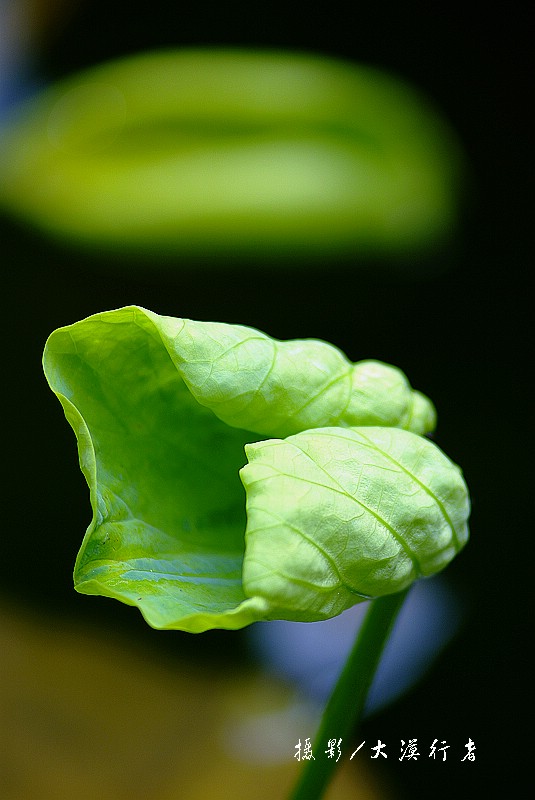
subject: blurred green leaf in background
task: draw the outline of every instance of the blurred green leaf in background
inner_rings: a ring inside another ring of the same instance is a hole
[[[240,258],[312,260],[326,254],[411,254],[448,236],[456,220],[461,158],[453,132],[425,99],[410,86],[380,70],[325,57],[283,51],[218,48],[155,51],[107,62],[55,83],[16,110],[0,137],[0,208],[62,238],[89,246],[126,252]]]

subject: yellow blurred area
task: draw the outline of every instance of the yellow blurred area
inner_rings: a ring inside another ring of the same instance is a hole
[[[137,649],[131,644],[120,640],[114,641],[82,625],[75,626],[53,617],[30,617],[7,606],[0,608],[0,797],[4,800],[96,800],[163,800],[221,798],[236,800],[284,800],[295,780],[301,765],[293,757],[298,739],[312,735],[316,721],[308,708],[284,685],[248,667],[220,676],[213,668],[160,662],[159,656]],[[388,797],[373,771],[351,759],[347,750],[342,756],[339,769],[327,793],[326,800],[384,800]]]

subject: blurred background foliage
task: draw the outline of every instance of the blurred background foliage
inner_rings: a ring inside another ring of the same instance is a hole
[[[366,66],[290,51],[219,47],[159,50],[111,61],[59,81],[16,111],[3,134],[0,167],[0,203],[18,216],[73,243],[125,255],[131,265],[139,254],[154,261],[165,255],[171,269],[196,256],[206,257],[205,268],[222,257],[251,269],[262,258],[272,265],[281,260],[289,268],[326,258],[382,255],[412,257],[451,235],[458,213],[461,153],[453,133],[425,99],[400,80]]]
[[[522,509],[529,492],[524,442],[531,418],[525,387],[529,327],[524,309],[532,260],[529,112],[527,108],[529,63],[527,3],[508,10],[458,11],[453,4],[381,3],[351,9],[341,2],[293,3],[164,3],[3,0],[0,4],[0,88],[4,121],[29,93],[110,60],[147,51],[183,47],[273,48],[341,59],[388,71],[430,98],[463,146],[467,191],[461,194],[456,234],[419,254],[323,253],[298,269],[250,252],[236,264],[229,255],[222,266],[209,251],[165,262],[149,253],[135,260],[103,248],[83,249],[47,236],[6,212],[0,219],[0,253],[4,282],[4,423],[6,431],[0,632],[0,794],[5,798],[92,796],[143,797],[257,797],[262,785],[270,797],[282,797],[291,777],[296,728],[305,737],[315,711],[296,703],[295,687],[269,675],[248,632],[212,632],[199,636],[151,631],[132,608],[75,594],[70,574],[89,516],[87,489],[77,468],[74,438],[42,376],[40,361],[45,338],[55,328],[101,310],[136,302],[162,314],[253,325],[278,338],[317,336],[337,344],[351,359],[378,358],[397,365],[436,403],[439,421],[435,440],[463,469],[473,498],[472,541],[443,576],[462,610],[457,634],[424,676],[403,698],[368,718],[356,744],[344,751],[344,773],[332,791],[332,800],[349,796],[405,798],[466,796],[495,776],[500,741],[517,738],[527,683],[523,606],[530,598],[527,515]],[[362,739],[375,743],[379,738],[389,746],[389,761],[347,761]],[[400,740],[418,737],[422,755],[416,764],[397,761]],[[258,738],[258,751],[279,753],[269,765],[263,757],[244,768],[245,742]],[[433,739],[451,744],[446,764],[427,757]],[[243,733],[232,755],[227,754],[232,718]],[[469,736],[477,743],[476,762],[460,763]],[[256,702],[256,723],[248,718]]]

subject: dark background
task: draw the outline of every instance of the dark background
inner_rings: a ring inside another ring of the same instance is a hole
[[[531,579],[526,496],[531,500],[527,453],[533,415],[526,392],[532,365],[528,352],[532,222],[530,174],[533,142],[529,130],[529,3],[469,15],[444,2],[426,6],[378,2],[364,6],[339,2],[247,3],[140,3],[101,0],[62,7],[34,45],[34,76],[46,82],[116,56],[162,46],[223,45],[288,48],[341,57],[386,68],[423,90],[440,108],[461,139],[469,166],[470,190],[466,192],[460,228],[454,242],[420,261],[416,273],[385,262],[326,261],[311,270],[271,270],[264,264],[241,268],[148,263],[135,271],[105,255],[69,251],[5,218],[0,221],[1,258],[7,286],[3,304],[4,417],[7,445],[3,525],[3,593],[18,604],[95,622],[111,634],[117,627],[166,656],[178,652],[192,659],[217,658],[223,671],[250,657],[244,633],[162,634],[148,629],[137,612],[115,603],[80,597],[72,590],[71,567],[89,517],[88,493],[77,467],[73,436],[41,374],[40,359],[45,339],[52,330],[101,310],[136,303],[166,315],[251,324],[278,338],[315,337],[334,342],[352,359],[377,358],[398,365],[436,404],[440,418],[435,441],[462,467],[473,498],[472,541],[447,571],[447,578],[465,602],[464,624],[458,636],[420,684],[395,705],[367,721],[359,739],[395,741],[416,737],[422,742],[445,739],[452,745],[446,765],[428,758],[423,745],[418,763],[400,763],[392,756],[386,765],[399,798],[470,796],[474,787],[480,790],[514,759],[513,743],[521,738],[528,697],[527,647]],[[476,762],[459,763],[469,736],[477,743]],[[531,755],[525,749],[512,766],[517,775]]]

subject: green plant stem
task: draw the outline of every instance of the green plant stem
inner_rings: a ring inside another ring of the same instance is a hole
[[[381,657],[382,652],[408,591],[405,590],[396,594],[385,596],[372,601],[356,640],[325,709],[312,749],[315,758],[306,760],[302,771],[293,792],[290,796],[290,800],[320,800],[337,766],[336,754],[331,758],[324,753],[330,739],[343,740],[351,735],[361,718],[368,692]]]

